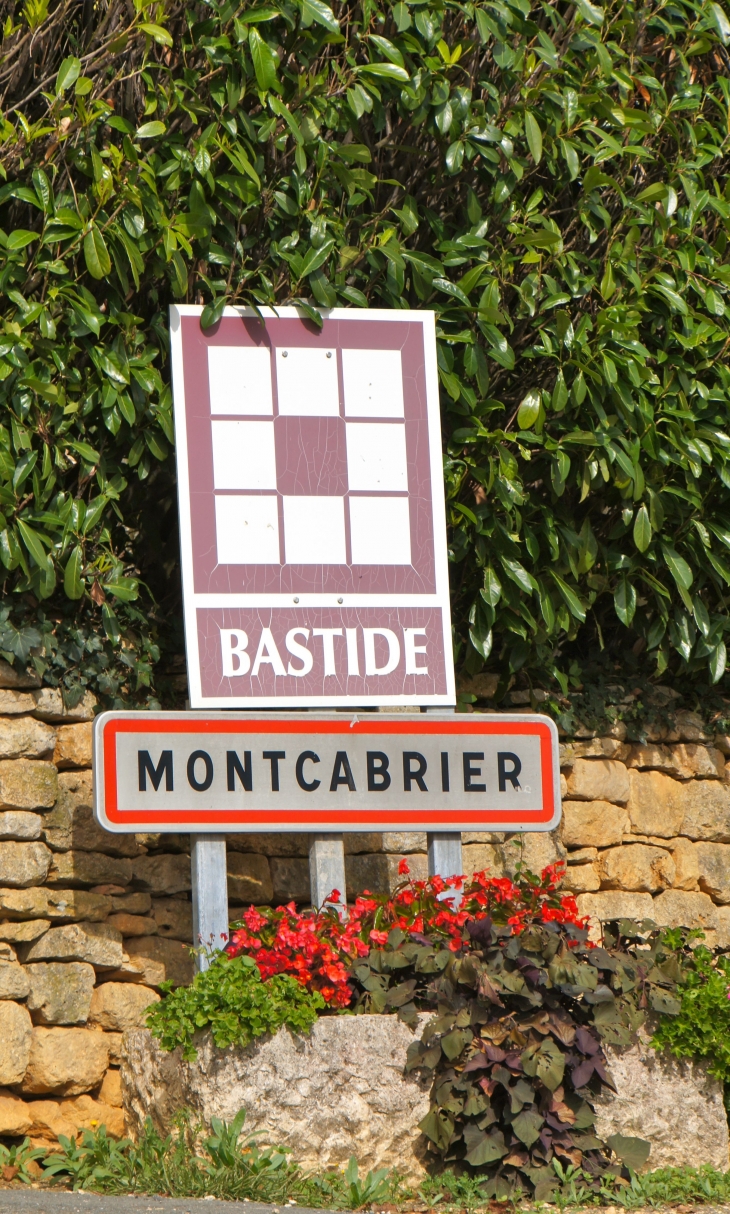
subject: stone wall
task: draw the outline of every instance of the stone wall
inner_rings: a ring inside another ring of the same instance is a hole
[[[193,971],[188,948],[192,941],[189,840],[186,835],[112,835],[98,828],[92,814],[91,727],[95,706],[91,695],[73,710],[65,709],[59,692],[38,686],[0,661],[0,1134],[27,1134],[42,1142],[94,1121],[104,1121],[111,1132],[123,1132],[119,1067],[122,1031],[140,1025],[164,978],[189,982]],[[535,871],[558,858],[567,859],[566,888],[576,894],[581,910],[598,920],[624,915],[705,928],[710,942],[730,948],[730,762],[730,738],[705,735],[700,718],[679,711],[662,737],[630,745],[617,725],[614,737],[586,737],[562,744],[563,824],[555,835],[475,832],[463,835],[464,871],[487,869],[494,874],[513,873],[520,857]],[[228,837],[229,909],[234,920],[246,905],[309,901],[308,835],[257,834]],[[398,865],[406,857],[414,877],[427,875],[426,833],[366,833],[345,835],[347,895],[392,890],[399,881]]]

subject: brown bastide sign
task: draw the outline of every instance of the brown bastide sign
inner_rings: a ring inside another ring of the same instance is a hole
[[[199,306],[171,307],[171,333],[186,640],[191,707],[452,705],[455,701],[450,619],[434,313],[337,309],[325,313],[321,331],[296,309],[227,309],[213,328],[202,331]]]

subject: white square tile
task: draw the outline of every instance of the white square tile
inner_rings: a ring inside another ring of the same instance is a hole
[[[210,346],[208,350],[208,371],[211,413],[229,415],[273,415],[273,410],[270,349],[266,347]]]
[[[216,489],[277,489],[274,429],[274,421],[213,421],[211,425],[213,454],[214,484]]]
[[[346,564],[344,498],[332,496],[284,496],[283,501],[285,544],[285,556],[287,564]]]
[[[350,490],[408,491],[405,426],[394,424],[362,423],[347,423],[346,430],[348,481]]]
[[[403,388],[401,354],[399,350],[368,350],[342,349],[345,417],[381,417],[398,418],[404,416]]]
[[[411,561],[409,502],[407,497],[349,497],[351,551],[353,564],[384,565],[409,565]]]
[[[280,564],[278,510],[277,496],[215,495],[217,558],[219,564]]]
[[[336,351],[332,349],[284,347],[276,349],[276,363],[279,415],[337,416],[339,412],[339,396]]]

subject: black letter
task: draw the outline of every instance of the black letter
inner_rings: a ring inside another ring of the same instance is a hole
[[[299,755],[296,764],[296,776],[297,782],[302,789],[309,792],[317,789],[320,785],[321,781],[316,779],[308,783],[304,778],[303,767],[304,762],[309,760],[316,764],[320,762],[319,756],[315,753],[311,751],[306,751]]]
[[[244,751],[244,762],[242,766],[236,751],[226,751],[227,765],[227,791],[235,791],[235,777],[238,776],[245,791],[252,792],[252,774],[251,751]]]
[[[486,784],[476,784],[472,782],[472,777],[482,775],[481,769],[471,765],[472,760],[484,761],[484,752],[464,752],[463,757],[464,791],[486,792]]]
[[[173,752],[169,750],[161,751],[161,757],[156,769],[153,765],[149,751],[138,751],[138,763],[139,791],[147,791],[147,783],[146,778],[149,773],[154,791],[158,791],[160,786],[163,774],[165,775],[165,791],[173,791]]]
[[[442,787],[443,792],[450,792],[449,766],[449,757],[448,752],[441,752],[441,765]]]
[[[212,760],[207,752],[200,750],[196,750],[190,755],[187,765],[187,775],[188,781],[192,788],[197,791],[206,791],[212,784],[214,772]],[[202,760],[205,767],[205,775],[202,781],[197,780],[195,774],[195,765],[198,760]]]
[[[506,791],[506,782],[509,781],[515,790],[521,787],[518,778],[521,771],[521,761],[518,756],[510,752],[498,752],[497,758],[498,764],[498,772],[499,792]],[[506,764],[507,760],[512,763],[511,769],[507,771]]]
[[[279,760],[286,757],[285,752],[274,751],[263,752],[262,757],[270,761],[271,765],[271,789],[278,792],[280,790],[279,779]]]
[[[428,792],[423,776],[427,769],[427,762],[424,756],[418,752],[403,752],[403,763],[404,791],[411,792],[412,781],[415,781],[420,791]],[[411,761],[415,761],[418,765],[418,769],[414,772],[411,768]]]
[[[390,787],[391,779],[388,769],[389,763],[388,757],[385,753],[367,751],[367,783],[368,791],[385,791]]]
[[[330,786],[330,791],[336,791],[339,784],[346,784],[350,791],[356,791],[354,779],[347,754],[343,751],[337,751]]]

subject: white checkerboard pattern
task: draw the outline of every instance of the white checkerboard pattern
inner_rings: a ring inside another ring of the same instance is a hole
[[[274,350],[279,417],[343,417],[347,491],[341,495],[288,494],[281,489],[275,438],[275,414],[270,351],[267,347],[211,346],[208,355],[218,564],[361,565],[409,565],[411,556],[406,443],[401,356],[398,350],[342,349],[343,407],[341,411],[336,349],[291,348]],[[297,462],[315,457],[310,451],[296,450]]]

